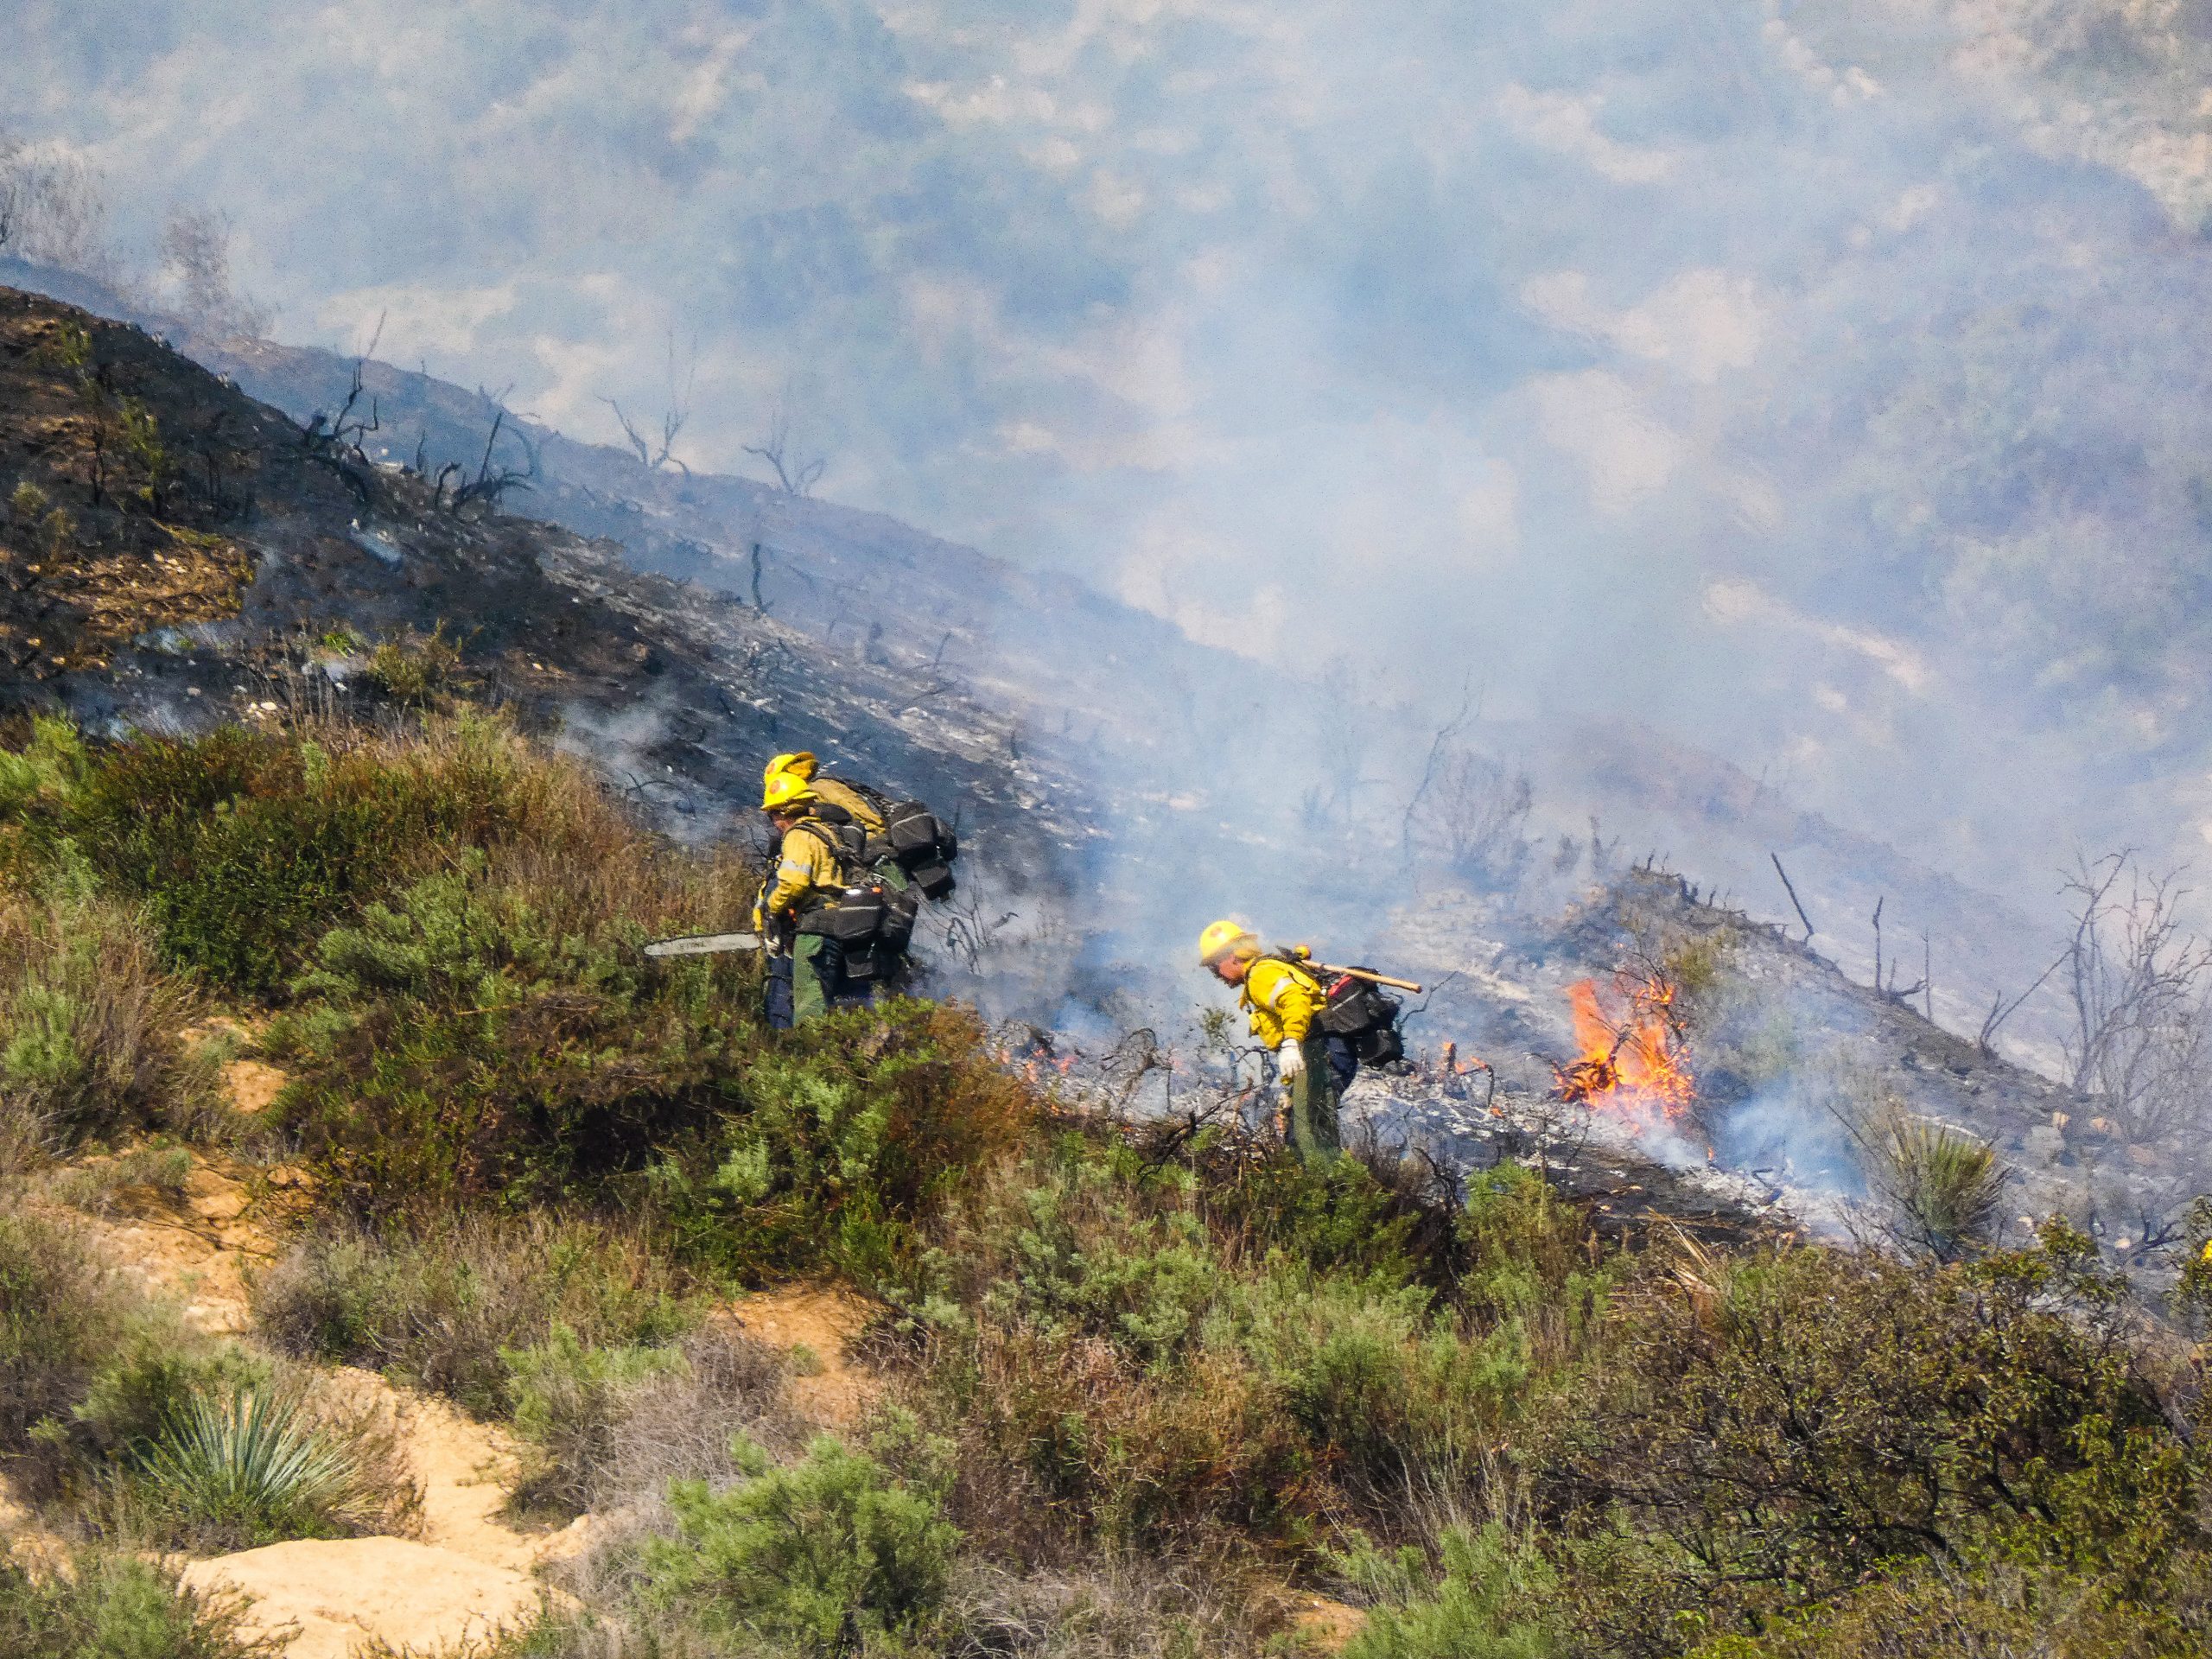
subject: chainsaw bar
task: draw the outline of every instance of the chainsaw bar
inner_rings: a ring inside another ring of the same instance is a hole
[[[658,957],[761,950],[763,942],[759,935],[749,932],[731,932],[671,938],[651,942],[644,946],[644,955]]]

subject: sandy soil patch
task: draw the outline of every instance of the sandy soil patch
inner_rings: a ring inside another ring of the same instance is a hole
[[[257,1633],[287,1635],[287,1659],[346,1659],[372,1640],[397,1651],[430,1654],[484,1643],[501,1630],[523,1628],[534,1619],[542,1603],[538,1586],[525,1574],[434,1546],[392,1538],[289,1541],[186,1565],[184,1581],[200,1591],[226,1589],[242,1593],[252,1602],[247,1618]]]
[[[851,1292],[836,1288],[793,1285],[756,1293],[731,1306],[730,1313],[747,1334],[798,1358],[791,1397],[804,1414],[833,1427],[854,1425],[882,1391],[880,1381],[851,1357],[849,1347],[874,1316],[875,1307]]]

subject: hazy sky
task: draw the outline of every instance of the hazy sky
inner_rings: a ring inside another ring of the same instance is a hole
[[[382,355],[487,386],[576,435],[613,437],[607,396],[654,420],[667,398],[666,340],[697,352],[687,458],[737,471],[780,397],[803,447],[829,459],[820,492],[1023,559],[1068,567],[1213,641],[1296,660],[1348,651],[1414,689],[1481,681],[1499,712],[1613,708],[1650,718],[1960,871],[2040,869],[2069,835],[2202,852],[2212,825],[2208,207],[2212,205],[2212,5],[2163,1],[1497,0],[1486,4],[917,0],[303,5],[257,0],[10,0],[0,118],[103,169],[124,245],[145,249],[175,203],[227,211],[247,287],[280,307],[280,336],[346,346],[386,315]]]

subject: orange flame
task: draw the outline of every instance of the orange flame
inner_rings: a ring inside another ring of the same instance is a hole
[[[1695,1084],[1681,1046],[1679,1025],[1674,1013],[1675,987],[1655,974],[1638,980],[1624,976],[1616,983],[1627,1006],[1618,1019],[1607,1015],[1593,982],[1585,979],[1567,988],[1580,1058],[1554,1070],[1554,1094],[1563,1101],[1585,1103],[1623,1116],[1637,1129],[1679,1117],[1694,1100]]]

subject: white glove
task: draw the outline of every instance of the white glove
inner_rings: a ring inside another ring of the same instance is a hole
[[[1279,1075],[1287,1084],[1302,1075],[1306,1067],[1301,1045],[1287,1039],[1276,1051]]]

